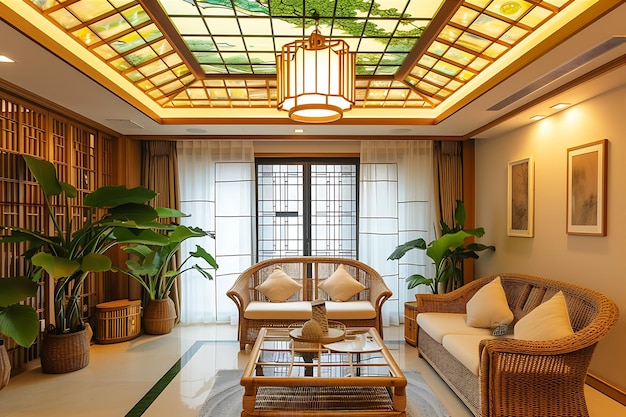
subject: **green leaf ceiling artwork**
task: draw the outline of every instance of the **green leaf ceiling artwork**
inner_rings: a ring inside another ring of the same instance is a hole
[[[284,44],[308,37],[314,27],[313,14],[318,13],[321,33],[328,38],[342,38],[357,55],[356,108],[418,108],[435,109],[544,25],[548,26],[569,8],[596,3],[588,0],[476,0],[454,1],[430,0],[312,0],[22,0],[113,69],[162,108],[271,108],[276,106],[276,55]]]

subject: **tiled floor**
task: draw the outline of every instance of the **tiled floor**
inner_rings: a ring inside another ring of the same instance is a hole
[[[216,371],[220,369],[243,369],[248,359],[248,352],[240,352],[236,336],[236,326],[220,325],[177,326],[171,334],[160,336],[141,336],[131,341],[106,345],[92,345],[90,366],[76,372],[59,375],[45,375],[38,367],[14,377],[6,388],[0,392],[0,417],[42,417],[73,416],[110,417],[124,416],[133,417],[195,417],[211,388]],[[464,417],[472,415],[423,360],[419,359],[414,348],[404,343],[402,327],[385,328],[385,341],[402,369],[418,369],[453,417]],[[586,392],[591,417],[626,417],[626,407],[588,387]]]

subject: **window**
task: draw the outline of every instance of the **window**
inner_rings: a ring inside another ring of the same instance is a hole
[[[257,261],[278,257],[299,256],[327,256],[357,259],[358,199],[359,159],[355,158],[318,159],[314,158],[298,159],[282,159],[256,158],[257,189]]]

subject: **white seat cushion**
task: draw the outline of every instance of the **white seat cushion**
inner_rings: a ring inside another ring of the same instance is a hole
[[[353,301],[339,302],[327,301],[325,302],[326,310],[326,315],[328,319],[333,320],[360,319],[371,319],[376,317],[376,312],[371,302],[366,300],[361,301]]]
[[[259,301],[253,301],[248,304],[243,316],[247,319],[275,319],[284,320],[287,318],[295,321],[302,320],[309,320],[312,314],[311,301],[290,301],[278,303]]]
[[[475,335],[492,336],[491,329],[471,327],[466,325],[466,314],[454,313],[446,313],[430,312],[428,313],[419,313],[417,316],[417,324],[422,329],[437,342],[441,343],[444,336],[448,334],[458,334]]]
[[[480,361],[479,350],[479,345],[482,340],[491,339],[496,339],[496,337],[492,335],[469,335],[449,334],[444,336],[442,344],[444,348],[475,375],[479,375],[479,365]],[[507,335],[503,338],[512,338],[512,335]]]

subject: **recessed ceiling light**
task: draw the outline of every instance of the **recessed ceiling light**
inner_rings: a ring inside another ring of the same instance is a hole
[[[303,133],[304,131],[304,129],[295,129],[294,132],[297,133]]]
[[[558,110],[566,108],[570,106],[572,104],[568,103],[559,103],[552,106],[550,107],[557,110]]]
[[[15,62],[15,61],[8,57],[4,55],[0,55],[0,62],[9,63],[11,63]]]
[[[534,116],[529,119],[534,120],[536,120],[534,121],[540,120],[546,117],[545,115],[537,115],[535,116]]]

